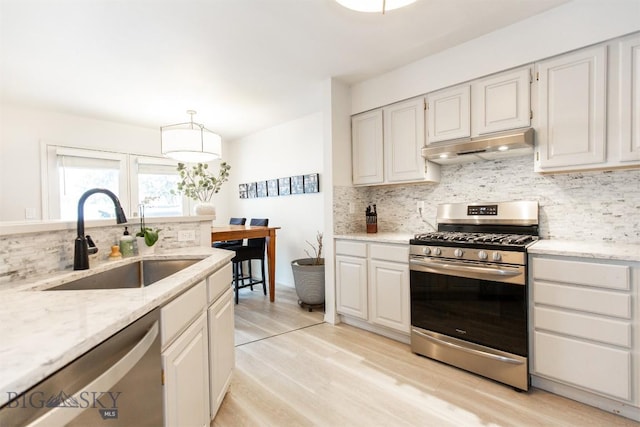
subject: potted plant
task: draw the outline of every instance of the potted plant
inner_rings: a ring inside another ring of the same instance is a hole
[[[198,163],[189,167],[182,163],[178,163],[177,169],[180,176],[180,180],[177,185],[177,189],[171,192],[182,194],[189,198],[198,202],[194,209],[196,215],[215,215],[215,209],[210,201],[214,194],[218,193],[223,183],[228,180],[230,167],[224,160],[220,165],[217,176],[208,171],[209,165],[206,163]]]
[[[306,240],[313,252],[313,257],[307,249],[304,250],[308,257],[291,261],[295,287],[299,299],[298,303],[303,307],[308,308],[310,312],[314,308],[324,307],[325,297],[325,282],[324,259],[322,256],[322,243],[323,233],[317,232],[315,245]]]
[[[136,238],[138,249],[139,254],[144,254],[153,253],[155,249],[154,246],[159,238],[159,233],[162,229],[154,229],[145,225],[144,204],[139,204],[140,220],[140,230],[136,234]]]

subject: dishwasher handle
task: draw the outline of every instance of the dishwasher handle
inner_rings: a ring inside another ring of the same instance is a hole
[[[85,386],[80,388],[71,398],[78,400],[82,392],[86,390],[108,390],[120,381],[144,356],[148,352],[159,333],[159,328],[158,321],[155,321],[149,330],[138,342],[134,347],[108,369],[92,381]],[[76,409],[67,407],[55,407],[50,410],[35,420],[28,424],[28,427],[41,427],[55,425],[64,425],[70,422],[81,414],[86,408],[80,408]]]

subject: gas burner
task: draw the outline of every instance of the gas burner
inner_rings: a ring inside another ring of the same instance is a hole
[[[479,243],[497,245],[503,245],[522,246],[538,239],[538,236],[528,235],[510,234],[488,233],[458,232],[451,232],[442,231],[436,232],[417,234],[414,240],[425,243],[458,242],[461,244],[470,243],[468,244]]]

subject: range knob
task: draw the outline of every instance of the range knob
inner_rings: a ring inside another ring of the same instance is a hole
[[[492,256],[492,260],[495,261],[500,261],[502,258],[501,254],[498,252],[493,252]]]
[[[428,247],[424,247],[422,252],[423,252],[424,255],[430,255],[431,251],[432,250]]]
[[[442,252],[440,248],[436,247],[434,250],[434,255],[439,256],[440,256]]]
[[[462,249],[458,248],[454,250],[454,255],[457,257],[462,257],[463,253]]]
[[[478,254],[479,259],[484,260],[486,260],[488,257],[487,251],[481,250]]]

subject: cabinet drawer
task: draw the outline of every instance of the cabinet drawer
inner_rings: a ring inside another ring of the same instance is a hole
[[[573,309],[577,310],[629,319],[631,318],[631,298],[629,294],[618,293],[575,286],[560,285],[549,283],[534,281],[533,296],[535,304],[542,304]]]
[[[230,288],[232,280],[232,266],[230,262],[207,278],[207,298],[209,304],[213,303],[223,292]]]
[[[367,257],[367,252],[366,243],[353,241],[347,241],[338,240],[336,243],[336,254],[340,255],[344,255],[360,257]]]
[[[631,374],[631,357],[630,352],[590,343],[536,331],[534,335],[534,369],[535,373],[592,390],[607,395],[626,400],[630,400],[631,396],[630,386]]]
[[[555,259],[537,258],[533,258],[533,278],[557,282],[561,282],[586,285],[591,286],[623,290],[630,290],[630,270],[628,266],[607,264],[591,262],[583,262]]]
[[[537,329],[543,329],[554,332],[565,334],[629,348],[631,347],[631,324],[623,321],[592,316],[571,312],[566,312],[545,307],[534,307],[534,327]]]
[[[373,259],[378,259],[388,261],[407,263],[408,265],[409,253],[409,246],[401,246],[382,244],[369,244],[370,257]]]
[[[161,308],[161,343],[163,347],[172,341],[177,334],[187,328],[192,319],[196,318],[198,314],[202,313],[206,305],[206,290],[205,281],[202,281],[175,299],[165,306]]]

